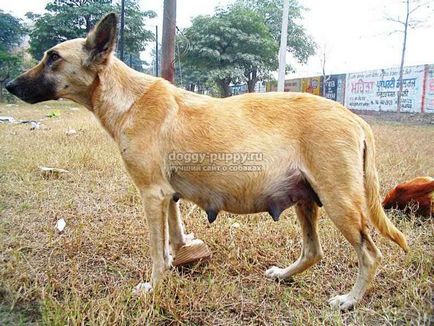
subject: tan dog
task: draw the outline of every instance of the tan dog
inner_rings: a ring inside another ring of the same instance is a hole
[[[384,199],[382,204],[385,209],[396,208],[403,211],[408,214],[414,212],[415,214],[427,217],[432,217],[434,208],[434,179],[427,176],[425,177],[418,177],[406,182],[398,184],[395,188],[388,192]]]
[[[148,287],[154,286],[171,264],[169,241],[174,254],[186,243],[176,200],[180,197],[192,201],[207,211],[210,221],[214,220],[220,210],[242,214],[268,211],[276,220],[284,209],[294,204],[303,234],[303,248],[300,258],[287,268],[272,267],[265,272],[267,277],[281,279],[288,278],[305,270],[319,261],[323,255],[317,231],[319,207],[323,205],[328,215],[354,248],[359,259],[359,273],[354,287],[348,294],[336,296],[329,301],[333,305],[345,310],[360,300],[374,276],[381,254],[371,239],[368,228],[369,219],[384,236],[393,240],[407,252],[408,248],[405,237],[389,220],[382,209],[375,163],[374,140],[369,126],[360,118],[336,102],[308,94],[284,93],[250,94],[223,99],[218,99],[196,94],[177,88],[164,80],[136,72],[113,56],[115,45],[117,20],[115,14],[108,14],[85,39],[77,39],[64,42],[47,51],[39,64],[7,85],[8,90],[22,99],[31,103],[60,98],[67,98],[82,104],[92,111],[118,145],[126,167],[142,197],[150,232],[150,252],[153,262],[151,283]]]

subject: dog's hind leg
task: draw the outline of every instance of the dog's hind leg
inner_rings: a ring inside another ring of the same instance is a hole
[[[329,303],[333,306],[343,310],[353,307],[357,302],[361,300],[374,276],[381,258],[380,252],[371,239],[368,228],[365,222],[366,220],[359,205],[351,205],[345,209],[342,207],[342,203],[351,203],[351,198],[340,198],[339,203],[333,203],[325,205],[326,211],[335,224],[354,248],[357,254],[359,270],[356,282],[351,291],[344,295],[338,295],[330,299]]]
[[[303,248],[300,257],[292,264],[286,268],[279,268],[275,266],[272,267],[265,272],[266,276],[270,278],[285,279],[302,272],[318,262],[322,257],[323,253],[321,247],[317,229],[318,225],[319,212],[319,208],[314,201],[299,201],[295,207],[296,213],[301,226],[303,241]]]

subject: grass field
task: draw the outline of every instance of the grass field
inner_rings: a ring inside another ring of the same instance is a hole
[[[325,216],[320,220],[320,231],[325,257],[321,262],[290,282],[278,283],[264,278],[264,270],[271,265],[287,266],[298,257],[301,246],[301,235],[293,210],[287,210],[277,224],[266,214],[239,216],[225,213],[212,225],[208,224],[205,213],[197,209],[185,222],[187,230],[207,242],[214,254],[212,260],[189,269],[173,271],[153,294],[139,298],[132,297],[131,290],[138,282],[149,278],[151,263],[148,254],[147,228],[139,198],[125,171],[116,147],[89,112],[69,102],[52,102],[47,104],[0,106],[0,115],[10,115],[17,119],[41,119],[56,109],[61,115],[44,119],[42,129],[31,131],[29,124],[0,124],[0,324],[97,325],[169,325],[176,324],[199,325],[236,325],[240,324],[289,325],[359,325],[430,324],[433,320],[433,292],[434,222],[415,217],[405,218],[397,212],[389,212],[390,219],[408,236],[411,252],[406,255],[394,244],[373,232],[373,236],[384,257],[376,278],[363,300],[355,310],[343,313],[331,309],[326,302],[329,297],[349,291],[355,280],[357,269],[356,253]],[[434,127],[374,121],[371,123],[377,139],[377,160],[383,194],[398,182],[422,175],[434,175]],[[59,167],[71,172],[57,177],[44,177],[37,166]],[[55,229],[56,220],[65,218],[67,226],[61,235]],[[182,201],[182,212],[187,212],[192,204]],[[68,136],[65,132],[70,128],[77,130],[77,134]]]

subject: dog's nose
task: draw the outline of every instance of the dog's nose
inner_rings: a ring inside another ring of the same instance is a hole
[[[6,87],[6,88],[10,93],[15,94],[14,91],[14,90],[16,86],[15,82],[14,81],[16,80],[11,80],[13,81],[8,82],[5,87]]]

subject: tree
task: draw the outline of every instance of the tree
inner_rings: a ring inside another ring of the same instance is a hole
[[[36,15],[32,13],[25,14],[28,18],[34,20],[34,27],[30,34],[30,52],[38,61],[42,56],[44,51],[61,42],[68,40],[85,36],[106,12],[113,11],[112,0],[53,0],[46,5],[46,12],[42,15]]]
[[[12,76],[17,75],[20,71],[23,64],[21,57],[17,55],[13,55],[4,50],[0,49],[0,103],[4,101],[3,96],[3,92],[4,86]]]
[[[26,33],[26,29],[22,22],[22,20],[0,10],[0,47],[5,50],[10,51],[15,47],[19,46],[21,44]]]
[[[228,22],[215,15],[216,16],[201,16],[195,17],[192,21],[192,26],[183,31],[185,37],[179,40],[180,46],[185,54],[181,59],[183,67],[190,67],[206,75],[218,85],[222,97],[230,96],[230,84],[233,80],[242,76],[241,72],[235,68],[232,47],[231,47],[236,37],[236,30],[232,29]]]
[[[415,29],[421,26],[424,21],[428,19],[426,16],[424,19],[414,17],[417,12],[422,8],[429,9],[431,4],[432,4],[432,0],[403,0],[402,3],[405,8],[403,17],[399,16],[396,18],[390,17],[386,17],[386,20],[400,25],[400,29],[393,32],[403,32],[403,42],[402,47],[400,68],[399,75],[399,88],[397,96],[397,112],[400,113],[401,109],[402,96],[403,86],[403,74],[405,59],[406,49],[409,29]]]
[[[219,86],[221,96],[231,96],[230,83],[247,82],[249,92],[253,92],[256,82],[270,77],[270,72],[276,70],[278,65],[277,56],[282,15],[282,0],[237,0],[234,4],[224,8],[219,8],[213,16],[200,16],[193,19],[192,26],[184,31],[178,42],[184,54],[180,59],[183,67],[192,71],[196,70],[198,74],[187,74],[193,76],[205,76]],[[315,44],[305,32],[303,27],[296,22],[302,15],[303,8],[299,5],[297,0],[292,0],[289,17],[288,36],[288,50],[299,62],[304,63],[315,51]],[[191,88],[195,82],[191,82],[189,88]]]
[[[156,17],[156,13],[151,10],[145,11],[141,11],[140,7],[137,0],[125,0],[125,28],[124,35],[125,51],[128,55],[126,56],[127,60],[130,54],[136,57],[139,57],[139,53],[145,50],[147,43],[156,39],[153,32],[146,29],[145,27],[147,19],[151,19]],[[117,4],[117,12],[120,12],[120,4]]]
[[[30,34],[30,53],[37,59],[41,58],[45,50],[57,44],[66,40],[81,37],[85,37],[102,16],[108,12],[115,11],[120,12],[119,5],[114,4],[114,0],[51,0],[46,7],[46,12],[42,15],[36,15],[30,12],[26,16],[34,21],[34,27]],[[155,12],[151,11],[141,12],[136,0],[126,0],[126,22],[125,39],[126,51],[136,56],[145,48],[147,42],[153,39],[153,33],[144,29],[145,19],[155,17]]]
[[[284,0],[289,2],[288,32],[287,49],[298,62],[302,63],[306,63],[309,57],[315,54],[316,44],[306,32],[303,26],[297,22],[303,18],[303,13],[306,9],[299,4],[298,0]],[[282,22],[283,6],[283,0],[238,0],[238,2],[243,3],[248,8],[254,11],[263,18],[264,22],[267,26],[276,42],[280,43],[280,38]]]
[[[260,15],[252,10],[241,4],[236,4],[227,11],[227,16],[231,21],[233,26],[239,30],[239,39],[244,42],[236,45],[239,49],[235,59],[243,71],[244,78],[247,83],[249,92],[254,92],[255,86],[258,81],[270,76],[269,72],[277,69],[278,65],[277,54],[278,48],[278,44],[273,38],[267,26]]]
[[[3,88],[7,81],[13,76],[19,73],[22,69],[24,60],[22,54],[16,50],[23,40],[23,38],[26,33],[26,29],[21,20],[0,10],[0,102],[3,102]]]
[[[240,81],[247,81],[252,92],[256,82],[271,70],[276,69],[277,61],[277,45],[271,36],[267,27],[259,15],[243,5],[236,4],[225,8],[219,8],[214,16],[199,16],[193,19],[192,26],[183,32],[183,36],[179,41],[183,54],[181,61],[184,67],[190,67],[190,70],[197,70],[200,75],[207,76],[219,86],[221,96],[226,97],[231,95],[230,84]]]

